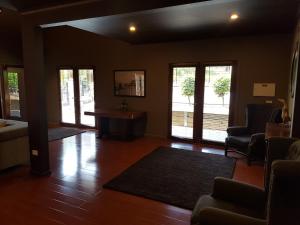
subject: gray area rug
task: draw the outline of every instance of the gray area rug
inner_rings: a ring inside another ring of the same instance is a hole
[[[60,128],[52,128],[48,130],[48,141],[52,141],[56,140],[61,139],[75,135],[85,132],[85,131],[80,129],[74,128],[58,127]]]
[[[211,193],[213,185],[214,179],[217,176],[232,178],[236,160],[231,158],[227,158],[223,156],[191,151],[165,147],[160,147],[149,154],[130,167],[122,173],[104,185],[104,187],[118,191],[140,196],[184,208],[188,209],[192,209],[201,195],[207,194]]]

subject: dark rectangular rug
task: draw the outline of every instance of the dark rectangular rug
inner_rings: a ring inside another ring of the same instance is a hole
[[[213,185],[214,179],[217,176],[232,178],[236,160],[223,156],[173,148],[165,147],[160,147],[137,162],[122,173],[104,185],[104,187],[118,191],[140,196],[184,208],[188,209],[192,209],[201,195],[207,194],[211,193]]]
[[[85,132],[85,131],[80,129],[74,128],[61,127],[57,128],[54,128],[48,129],[48,141],[52,141],[56,140],[61,139],[75,135]]]

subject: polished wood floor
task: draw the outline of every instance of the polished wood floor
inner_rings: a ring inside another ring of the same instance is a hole
[[[154,201],[101,188],[103,184],[120,173],[129,166],[159,146],[168,146],[223,155],[223,151],[210,147],[204,147],[200,145],[184,144],[163,139],[146,137],[129,142],[123,142],[112,140],[98,140],[94,132],[90,131],[61,140],[50,142],[50,153],[52,174],[48,177],[40,177],[30,176],[28,167],[20,167],[8,170],[0,173],[0,225],[57,225],[61,224],[70,225],[117,225],[121,224],[136,225],[188,225],[190,220],[191,211]],[[247,166],[245,160],[239,159],[235,167],[234,179],[260,186],[263,184],[263,166],[257,165]]]

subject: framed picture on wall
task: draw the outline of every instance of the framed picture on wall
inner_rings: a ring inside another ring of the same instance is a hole
[[[298,74],[299,57],[299,42],[297,42],[296,47],[293,54],[292,65],[291,73],[290,78],[290,91],[291,97],[294,97],[295,91],[297,72]]]
[[[115,70],[114,73],[114,95],[116,96],[129,97],[145,97],[145,70]]]

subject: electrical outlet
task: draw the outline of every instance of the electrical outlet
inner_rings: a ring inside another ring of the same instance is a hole
[[[37,156],[38,156],[38,150],[32,150],[32,155]]]
[[[266,100],[265,103],[270,104],[272,104],[272,100]]]

